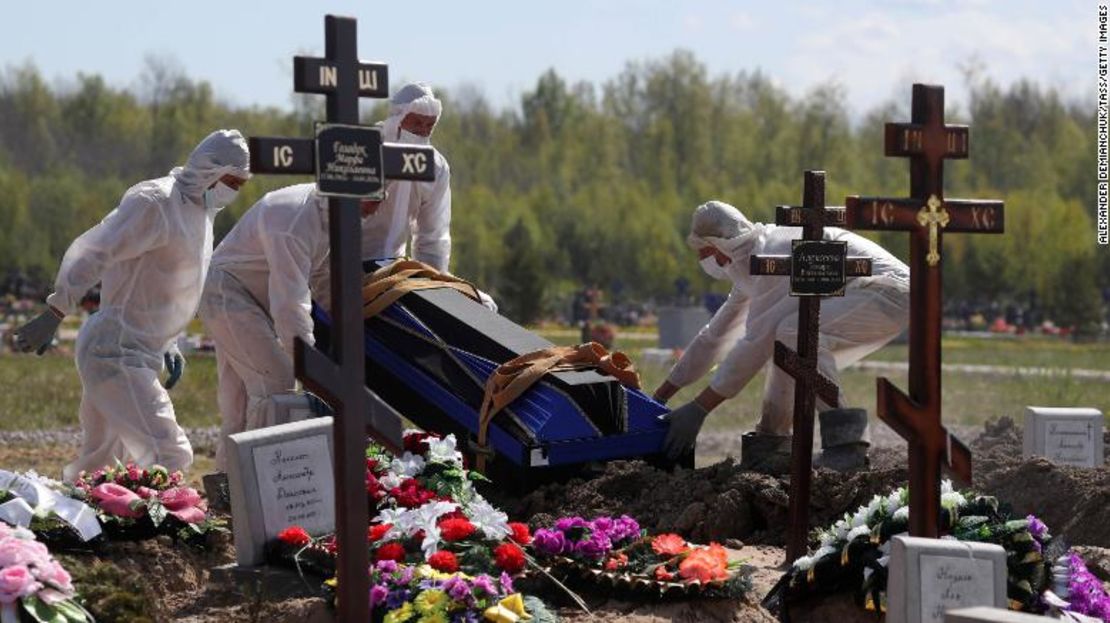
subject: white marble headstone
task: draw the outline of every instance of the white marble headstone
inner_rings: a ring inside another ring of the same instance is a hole
[[[941,539],[896,536],[891,539],[891,557],[889,562],[887,623],[943,623],[947,610],[973,606],[996,606],[1002,608],[1007,606],[1006,583],[1006,552],[1000,545]]]
[[[293,422],[231,435],[228,478],[232,504],[233,528],[238,563],[243,566],[252,566],[264,562],[265,544],[286,528],[296,524],[315,536],[335,530],[335,494],[333,464],[332,418],[328,417]]]
[[[992,607],[974,607],[951,610],[945,616],[944,623],[1044,623],[1045,621],[1057,619]]]
[[[1104,417],[1099,410],[1092,408],[1057,408],[1028,406],[1025,411],[1023,457],[1042,456],[1055,463],[1082,467],[1100,467],[1104,461],[1104,446],[1103,439]]]

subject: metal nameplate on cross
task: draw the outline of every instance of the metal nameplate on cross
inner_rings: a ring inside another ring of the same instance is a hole
[[[846,242],[824,240],[824,227],[845,223],[845,208],[825,207],[825,173],[821,171],[804,171],[803,206],[781,206],[776,209],[776,224],[782,226],[802,226],[802,239],[792,241],[792,256],[751,256],[750,271],[753,275],[791,276],[791,296],[800,297],[798,323],[797,352],[777,340],[774,347],[774,363],[795,379],[789,513],[787,532],[787,560],[794,560],[806,553],[808,540],[814,418],[817,397],[831,407],[839,407],[839,387],[818,371],[818,356],[820,301],[823,296],[843,296],[848,277],[871,275],[871,258],[846,256]]]
[[[1004,228],[1004,206],[1002,201],[943,198],[943,160],[969,157],[969,127],[944,124],[944,87],[914,84],[911,123],[888,123],[885,128],[885,155],[910,158],[910,198],[853,197],[846,198],[846,221],[852,229],[905,231],[910,233],[910,291],[909,395],[904,394],[885,378],[878,379],[878,416],[909,442],[910,535],[936,538],[940,516],[940,472],[942,463],[955,478],[966,483],[972,478],[970,450],[943,427],[941,415],[941,348],[943,233],[1002,233]]]
[[[329,221],[332,334],[330,357],[297,339],[294,345],[295,376],[310,390],[325,398],[335,409],[335,451],[338,621],[369,621],[368,551],[364,543],[369,519],[369,507],[365,491],[365,456],[367,432],[392,451],[401,451],[402,422],[365,388],[365,341],[361,294],[362,275],[360,198],[381,199],[385,179],[430,181],[435,179],[434,152],[431,147],[383,144],[380,129],[359,125],[359,98],[367,97],[385,98],[388,94],[388,68],[385,64],[361,62],[357,54],[357,26],[355,18],[325,16],[325,58],[295,57],[294,62],[294,91],[326,95],[327,123],[317,125],[315,138],[252,137],[249,142],[252,173],[315,174],[318,193],[329,196]]]

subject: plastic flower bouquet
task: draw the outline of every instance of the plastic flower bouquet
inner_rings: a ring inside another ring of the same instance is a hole
[[[92,617],[75,600],[76,593],[69,574],[52,556],[44,544],[36,540],[32,532],[22,528],[11,528],[6,524],[0,522],[0,620],[5,622],[27,620],[49,623],[83,623],[93,621]]]

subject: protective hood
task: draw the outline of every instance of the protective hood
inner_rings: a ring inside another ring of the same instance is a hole
[[[752,222],[733,206],[720,201],[710,201],[696,208],[692,219],[691,231],[687,238],[687,243],[693,250],[699,250],[707,246],[712,246],[724,253],[734,262],[730,267],[738,267],[747,263],[755,244],[765,234],[765,226],[761,223]]]
[[[396,93],[391,100],[390,115],[382,124],[384,140],[388,142],[398,142],[414,144],[429,144],[432,132],[426,137],[421,137],[402,130],[400,126],[402,121],[407,114],[412,113],[427,116],[433,116],[437,118],[437,124],[442,112],[442,102],[436,98],[430,86],[422,82],[408,83]]]
[[[209,135],[193,150],[184,166],[172,169],[169,174],[175,178],[179,191],[187,198],[197,203],[203,203],[203,192],[224,175],[231,174],[243,179],[248,179],[252,176],[249,171],[249,154],[246,141],[238,130],[217,130]]]

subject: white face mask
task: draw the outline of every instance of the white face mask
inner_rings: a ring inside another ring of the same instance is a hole
[[[706,274],[712,278],[718,280],[723,280],[728,279],[728,275],[724,268],[718,265],[716,257],[713,255],[700,259],[699,263]]]
[[[426,145],[430,145],[430,136],[421,136],[410,132],[404,129],[400,129],[399,134],[399,142],[407,144]]]
[[[205,207],[212,210],[219,210],[225,207],[232,202],[236,198],[239,191],[228,186],[222,182],[217,182],[214,186],[208,189],[204,193],[204,199]]]

